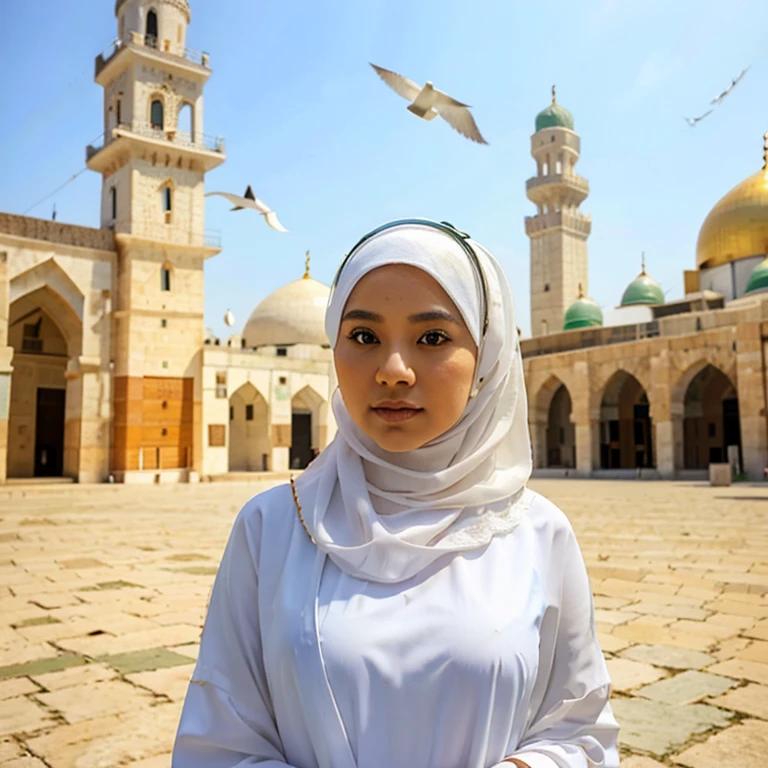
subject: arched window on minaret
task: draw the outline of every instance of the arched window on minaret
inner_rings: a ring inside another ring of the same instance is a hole
[[[548,176],[549,174],[549,155],[547,155],[542,167],[543,176]]]
[[[173,199],[173,186],[171,181],[167,181],[161,188],[161,205],[165,223],[168,224],[172,223]]]
[[[117,189],[113,186],[110,191],[111,220],[114,223],[117,217]]]
[[[563,158],[562,153],[561,153],[556,161],[555,172],[555,173],[559,175],[563,173]]]
[[[119,97],[116,101],[116,122],[119,127],[122,124],[121,105],[121,100]]]
[[[171,279],[172,269],[170,263],[166,262],[161,269],[161,291],[166,292],[171,292]]]
[[[541,324],[541,335],[547,335],[548,333],[548,323],[546,319],[542,319]]]
[[[188,136],[190,141],[194,143],[194,109],[191,103],[185,101],[178,112],[177,123],[177,135],[180,134],[186,138]]]
[[[147,14],[146,19],[146,36],[145,41],[148,46],[157,48],[158,28],[158,19],[156,11],[152,9],[150,9]]]
[[[164,126],[164,108],[162,100],[156,98],[151,102],[150,113],[150,123],[153,128],[163,130]]]

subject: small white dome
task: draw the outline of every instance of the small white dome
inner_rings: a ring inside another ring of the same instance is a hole
[[[264,299],[254,310],[248,319],[242,333],[246,349],[268,345],[285,346],[296,344],[329,345],[324,326],[326,308],[330,291],[329,287],[309,277],[304,277],[280,288]]]

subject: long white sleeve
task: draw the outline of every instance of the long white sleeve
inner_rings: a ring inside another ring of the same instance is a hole
[[[241,768],[258,765],[264,768],[287,768],[276,726],[263,664],[258,601],[258,570],[253,555],[259,551],[257,541],[261,528],[259,514],[251,501],[239,514],[233,526],[215,581],[210,601],[197,664],[186,697],[173,751],[172,768]]]
[[[529,724],[517,749],[509,755],[526,763],[532,768],[585,768],[589,765],[604,768],[619,768],[619,756],[616,743],[618,730],[609,702],[610,680],[594,627],[594,611],[589,580],[579,546],[569,524],[564,544],[562,577],[559,609],[548,608],[541,625],[540,667],[532,698],[532,709]],[[509,768],[511,763],[498,763],[498,768]]]

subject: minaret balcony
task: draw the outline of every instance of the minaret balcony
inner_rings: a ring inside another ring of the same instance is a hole
[[[171,164],[181,163],[187,167],[193,167],[205,173],[225,162],[225,143],[223,138],[207,136],[200,133],[189,133],[170,129],[164,130],[146,123],[135,122],[130,124],[121,124],[86,148],[86,164],[90,169],[101,173],[105,173],[122,166],[129,157],[151,153],[156,161]]]
[[[548,231],[555,229],[563,229],[584,238],[591,233],[591,216],[579,212],[557,211],[550,211],[547,213],[525,217],[525,228],[527,236],[532,237],[541,235]]]
[[[526,181],[526,193],[528,198],[537,205],[550,204],[557,198],[574,205],[578,205],[585,200],[589,193],[589,182],[583,177],[573,174],[551,174],[531,178]]]
[[[136,32],[130,32],[121,39],[117,39],[95,59],[95,80],[100,85],[105,86],[114,78],[118,63],[127,65],[133,57],[147,59],[167,69],[176,70],[179,74],[196,75],[207,80],[211,73],[209,54],[191,49],[168,40],[163,40]]]
[[[110,225],[118,242],[130,245],[142,242],[160,243],[181,248],[190,248],[203,254],[205,258],[217,255],[222,249],[222,236],[220,230],[205,230],[158,221],[151,221],[137,218],[117,221]]]

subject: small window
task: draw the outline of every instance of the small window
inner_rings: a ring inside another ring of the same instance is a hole
[[[551,135],[551,142],[554,143],[555,141],[555,135],[553,135],[555,134]]]
[[[283,347],[278,347],[276,351],[276,356],[283,357],[287,357],[287,348]]]
[[[121,114],[121,99],[117,99],[116,106],[116,123],[119,127],[122,123]]]
[[[173,197],[172,190],[169,184],[162,188],[162,192],[161,195],[163,210],[166,213],[171,213],[173,206]]]
[[[150,117],[151,127],[162,130],[164,127],[164,109],[162,101],[158,99],[154,99],[151,104]]]
[[[559,175],[562,174],[562,163],[559,159],[558,161],[557,159],[555,169],[555,173]]]
[[[113,222],[117,219],[117,191],[116,187],[112,187],[110,191],[111,213],[111,218]]]
[[[544,292],[549,292],[550,290],[550,284],[546,283],[544,286]]]
[[[226,443],[226,429],[225,425],[209,424],[209,438],[208,442],[210,447],[224,447]]]
[[[163,267],[161,270],[161,291],[171,291],[171,270],[167,267]]]
[[[287,385],[287,377],[282,376],[280,377],[279,378],[279,383],[282,387],[283,386]]]
[[[547,335],[548,333],[548,324],[547,320],[542,320],[541,323],[541,334],[543,335]]]
[[[162,328],[166,328],[167,326],[167,319],[163,318],[161,320],[161,326]]]
[[[157,14],[154,10],[150,10],[147,14],[146,21],[146,44],[152,47],[156,47],[158,34],[158,19]]]
[[[234,420],[234,407],[232,406],[230,406],[229,411],[229,420],[232,421]]]
[[[253,421],[254,417],[254,408],[253,404],[246,404],[245,415],[246,421]]]
[[[217,371],[216,374],[216,398],[223,399],[227,398],[227,375],[226,371]]]
[[[169,365],[168,362],[169,361],[162,361],[162,367],[163,369],[167,369]]]

